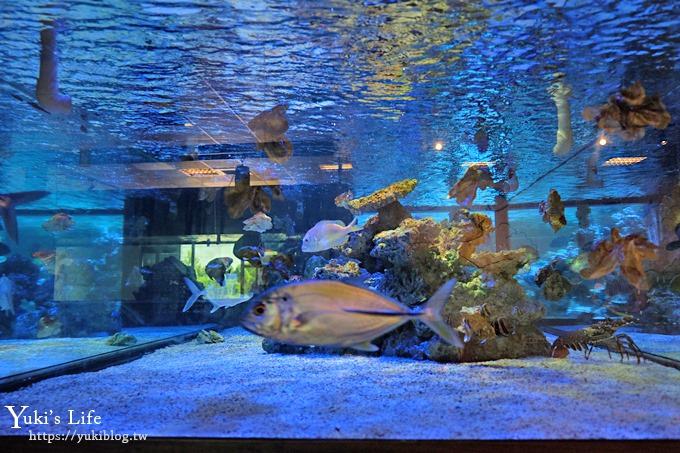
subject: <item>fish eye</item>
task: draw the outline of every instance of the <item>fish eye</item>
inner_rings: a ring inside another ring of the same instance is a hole
[[[254,314],[258,316],[260,316],[265,313],[266,309],[266,305],[263,303],[258,303],[253,309]]]

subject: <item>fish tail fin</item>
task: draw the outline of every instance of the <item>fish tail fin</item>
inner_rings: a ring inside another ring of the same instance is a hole
[[[353,232],[362,230],[364,228],[363,227],[358,225],[358,217],[354,217],[350,224],[345,228],[350,232]]]
[[[203,290],[203,291],[199,290],[195,283],[185,276],[184,278],[185,283],[190,290],[191,291],[191,295],[188,299],[182,311],[187,312],[200,297],[205,295],[207,291]]]
[[[450,344],[462,349],[464,345],[460,338],[459,334],[442,319],[441,315],[441,311],[448,300],[449,296],[457,282],[455,279],[451,279],[441,286],[427,302],[423,311],[420,319],[430,328],[445,341]]]

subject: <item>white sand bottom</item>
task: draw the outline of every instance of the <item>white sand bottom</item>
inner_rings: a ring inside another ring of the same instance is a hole
[[[41,412],[51,410],[65,417],[69,408],[78,412],[93,409],[102,417],[102,425],[88,427],[123,433],[143,433],[160,436],[459,439],[602,438],[612,439],[680,438],[680,371],[651,363],[621,362],[609,359],[606,352],[596,351],[587,362],[580,353],[573,353],[567,360],[540,358],[457,365],[383,357],[266,354],[261,348],[260,339],[240,329],[225,330],[226,343],[207,345],[190,343],[164,348],[133,362],[95,372],[50,379],[12,393],[0,394],[0,434],[27,434],[27,428],[17,431],[8,429],[11,419],[3,405],[27,405]],[[679,337],[637,334],[648,351],[655,352],[654,345],[680,347]],[[33,427],[34,431],[62,433],[70,427],[63,425]]]

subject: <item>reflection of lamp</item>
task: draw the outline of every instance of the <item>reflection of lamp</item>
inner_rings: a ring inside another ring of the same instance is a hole
[[[238,165],[235,169],[235,184],[237,187],[242,186],[246,186],[246,187],[250,186],[250,168],[244,165]]]

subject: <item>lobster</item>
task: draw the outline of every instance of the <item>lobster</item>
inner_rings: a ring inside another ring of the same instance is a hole
[[[642,352],[629,335],[625,334],[615,334],[619,328],[632,323],[633,319],[629,317],[625,317],[621,319],[615,319],[607,318],[590,326],[559,336],[553,343],[551,347],[551,357],[563,358],[568,355],[568,349],[583,351],[586,359],[589,359],[592,352],[595,346],[601,346],[606,349],[610,358],[612,351],[618,352],[621,356],[623,362],[624,354],[629,361],[630,357],[628,350],[636,357],[638,365],[642,356]]]

